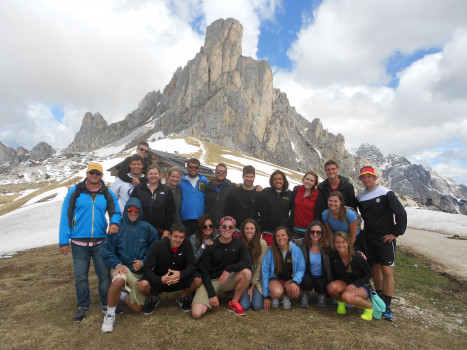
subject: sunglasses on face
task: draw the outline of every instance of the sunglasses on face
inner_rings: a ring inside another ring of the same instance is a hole
[[[129,213],[134,213],[138,214],[140,211],[139,209],[135,208],[128,208],[127,211]]]
[[[92,170],[88,172],[90,173],[88,174],[93,175],[97,175],[99,176],[103,174],[99,171],[97,170]]]
[[[147,153],[148,151],[148,150],[143,148],[139,148],[139,151]]]
[[[199,166],[189,165],[188,168],[191,169],[199,169]]]
[[[213,225],[211,224],[207,225],[204,225],[203,228],[204,229],[210,228],[211,230],[213,227]]]
[[[216,173],[219,174],[226,174],[227,171],[225,170],[216,170]]]
[[[230,230],[234,229],[234,226],[232,226],[222,225],[223,230],[224,229],[228,229]]]
[[[322,234],[322,231],[321,230],[315,231],[317,230],[309,230],[308,232],[313,235],[317,235]]]

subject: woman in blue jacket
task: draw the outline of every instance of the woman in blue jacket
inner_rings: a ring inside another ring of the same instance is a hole
[[[305,270],[305,261],[301,249],[292,242],[290,230],[287,227],[281,226],[275,229],[271,248],[266,254],[263,260],[261,278],[264,300],[264,310],[267,311],[272,307],[278,307],[280,298],[282,297],[283,308],[288,310],[291,306],[291,299],[297,299],[300,294],[300,286]]]

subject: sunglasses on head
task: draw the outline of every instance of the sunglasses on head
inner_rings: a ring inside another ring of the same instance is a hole
[[[148,151],[148,150],[143,148],[139,148],[140,151],[143,152],[147,153]]]
[[[199,169],[199,166],[189,165],[188,164],[188,168],[191,169]]]
[[[92,170],[88,172],[90,173],[88,174],[93,175],[97,175],[99,176],[103,174],[99,171],[97,170]]]
[[[309,230],[308,232],[313,235],[323,234],[322,233],[322,231],[320,230]]]
[[[225,170],[216,170],[216,173],[219,174],[226,174],[227,171]]]
[[[230,230],[234,229],[234,226],[230,225],[229,226],[225,225],[222,225],[223,230],[224,229],[229,229]]]
[[[211,230],[213,227],[213,225],[211,224],[207,225],[204,225],[203,228],[204,229],[210,228]]]
[[[127,211],[129,213],[134,213],[138,214],[140,211],[139,209],[135,208],[128,208]]]

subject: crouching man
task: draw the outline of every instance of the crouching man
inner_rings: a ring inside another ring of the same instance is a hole
[[[186,239],[186,228],[181,224],[177,223],[172,225],[169,236],[155,244],[151,250],[143,267],[143,277],[138,284],[138,290],[150,299],[144,310],[144,314],[148,315],[153,313],[160,301],[160,294],[163,292],[172,292],[182,290],[176,299],[182,311],[187,312],[191,310],[191,301],[190,294],[193,292],[201,285],[202,281],[200,277],[196,277],[195,272],[196,263],[192,246],[190,241]]]
[[[251,279],[251,267],[252,263],[247,246],[241,241],[232,237],[236,227],[236,223],[234,218],[228,216],[220,219],[220,229],[221,235],[215,239],[213,244],[206,246],[198,267],[202,274],[203,284],[197,291],[193,301],[192,310],[192,315],[194,319],[199,319],[206,313],[208,309],[219,306],[218,293],[234,290],[233,300],[229,302],[228,310],[240,316],[244,316],[245,312],[239,302],[241,297],[249,286]]]
[[[103,245],[103,258],[106,265],[110,268],[114,268],[113,279],[108,291],[107,301],[108,303],[107,312],[102,325],[102,332],[112,332],[115,319],[117,303],[121,300],[134,312],[142,312],[145,301],[145,296],[138,291],[138,282],[142,276],[142,267],[153,245],[158,239],[158,231],[150,224],[141,220],[143,214],[140,200],[132,197],[128,200],[123,213],[121,226],[119,232],[115,235],[108,235]]]

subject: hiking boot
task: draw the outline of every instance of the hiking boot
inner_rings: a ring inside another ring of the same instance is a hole
[[[88,309],[89,308],[83,307],[78,307],[74,318],[74,322],[78,323],[82,321],[86,317]]]
[[[279,307],[279,299],[271,299],[271,307],[275,308]]]
[[[189,296],[182,298],[181,297],[179,294],[176,299],[176,301],[180,307],[183,312],[189,312],[191,309],[191,301]]]
[[[290,298],[284,295],[282,298],[282,303],[283,309],[290,309],[291,307],[291,302]]]
[[[317,303],[317,307],[321,308],[325,308],[327,307],[325,294],[319,294],[318,297]]]
[[[302,295],[300,305],[303,308],[309,308],[309,301],[310,297],[305,291]]]
[[[106,315],[104,318],[103,323],[101,329],[103,333],[108,333],[113,332],[113,327],[115,320],[115,315]]]
[[[363,313],[360,317],[365,320],[369,320],[368,321],[372,319],[373,317],[373,309],[370,309],[364,308],[364,312]]]
[[[150,299],[148,303],[146,305],[144,309],[144,313],[145,315],[149,315],[153,313],[155,309],[158,305],[160,302],[160,298],[158,295],[155,300],[151,299]]]
[[[346,314],[346,310],[345,306],[346,306],[345,302],[338,301],[337,313],[340,314]]]
[[[245,316],[246,314],[239,302],[231,302],[230,300],[228,308],[229,313],[230,312],[234,312],[236,315],[241,316]]]
[[[115,315],[117,316],[123,314],[123,309],[118,306],[116,306]],[[107,306],[102,306],[102,312],[105,316],[107,313]]]

